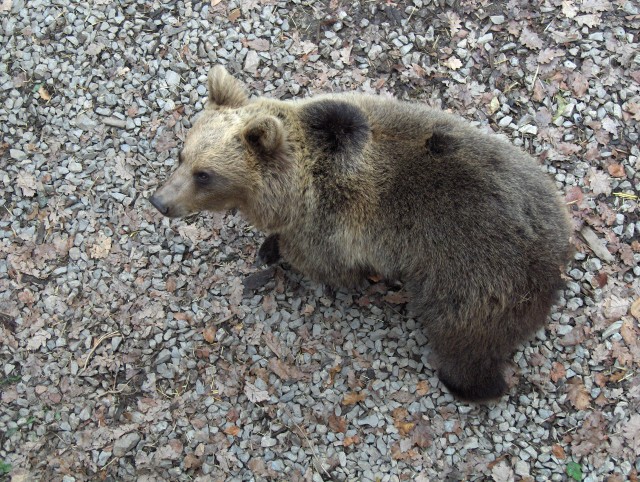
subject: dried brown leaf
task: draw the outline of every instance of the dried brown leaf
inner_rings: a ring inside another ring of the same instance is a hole
[[[606,397],[603,392],[600,392],[598,396],[594,401],[595,404],[600,407],[603,407],[611,403],[610,402]]]
[[[611,345],[611,354],[617,361],[621,366],[631,366],[633,362],[633,356],[629,348],[618,341],[613,341]],[[611,380],[615,379],[612,375]]]
[[[458,32],[460,31],[462,22],[460,16],[456,12],[449,10],[444,15],[445,18],[449,25],[451,37],[455,37]]]
[[[234,437],[238,435],[240,432],[240,428],[235,425],[231,425],[231,426],[225,428],[224,431],[225,434],[230,435]]]
[[[37,350],[42,346],[46,345],[47,340],[51,338],[51,336],[46,330],[40,330],[28,338],[27,345],[27,350],[33,351]]]
[[[281,359],[286,355],[287,350],[275,335],[271,331],[263,334],[263,339],[268,348],[279,358]]]
[[[576,378],[571,379],[567,385],[568,386],[567,393],[567,397],[574,407],[580,410],[584,410],[589,408],[591,400],[589,395],[584,385],[580,379]]]
[[[630,113],[635,120],[640,121],[640,102],[633,102],[629,101],[622,105],[623,110]],[[640,83],[640,76],[639,74],[637,82]],[[640,71],[638,73],[640,74]]]
[[[422,380],[417,383],[416,391],[417,395],[422,396],[426,395],[429,392],[430,388],[428,381],[424,380]]]
[[[640,298],[637,298],[633,303],[630,308],[630,312],[636,319],[640,321]]]
[[[32,174],[22,171],[17,174],[16,184],[22,191],[23,196],[28,197],[33,197],[36,193],[39,184],[36,179]]]
[[[432,442],[433,438],[431,425],[425,420],[420,420],[422,421],[418,422],[413,430],[411,438],[413,444],[421,448],[426,448],[430,446]]]
[[[407,292],[402,291],[393,292],[388,294],[383,297],[383,300],[389,303],[394,304],[404,304],[408,302],[410,298]]]
[[[536,32],[532,31],[527,27],[525,27],[522,32],[519,39],[524,45],[530,49],[538,49],[542,48],[543,44],[542,40],[540,38]]]
[[[203,329],[203,337],[206,342],[210,344],[211,344],[215,343],[217,330],[214,326],[210,326]]]
[[[604,302],[603,315],[609,320],[617,320],[627,314],[630,304],[630,300],[611,294]]]
[[[289,364],[282,360],[277,358],[271,358],[269,362],[269,366],[274,373],[280,378],[285,381],[295,381],[304,379],[309,378],[308,375],[301,371],[300,369],[293,365]]]
[[[637,264],[635,260],[633,250],[630,245],[626,244],[622,244],[619,249],[620,257],[623,263],[631,267],[635,267]]]
[[[613,163],[608,166],[607,169],[610,175],[617,178],[622,178],[626,177],[625,169],[622,165],[617,163]]]
[[[267,467],[264,460],[262,458],[252,457],[247,464],[248,467],[254,475],[260,476],[263,478],[275,478],[276,474],[275,472]]]
[[[635,414],[630,417],[628,422],[623,426],[623,436],[628,442],[630,446],[633,450],[636,456],[640,455],[640,415]]]
[[[177,439],[171,439],[168,444],[159,448],[156,452],[156,456],[160,459],[164,459],[175,460],[181,457],[183,449],[183,445],[181,441]]]
[[[253,384],[249,382],[245,382],[244,392],[248,399],[253,403],[257,403],[269,400],[270,398],[269,394],[266,390],[262,390],[258,388]]]
[[[32,291],[31,291],[27,289],[23,290],[18,293],[18,298],[21,302],[26,304],[29,305],[35,302],[35,298]]]
[[[602,123],[598,122],[599,127],[595,130],[594,128],[594,137],[600,145],[606,146],[609,145],[610,137],[610,133],[604,129],[600,128]],[[599,153],[596,153],[596,157],[589,160],[593,160],[598,157]]]
[[[597,453],[607,439],[607,423],[601,411],[594,411],[586,416],[583,422],[578,429],[572,440],[572,454],[576,456],[580,457]]]
[[[559,341],[562,346],[575,346],[581,344],[584,340],[585,336],[584,334],[584,330],[582,326],[576,326]]]
[[[512,468],[504,460],[494,466],[491,470],[492,479],[496,482],[513,482],[515,479],[515,475]]]
[[[535,115],[535,121],[537,126],[541,128],[548,127],[552,120],[552,116],[550,111],[545,107],[541,107],[543,108],[538,109]]]
[[[172,276],[166,280],[165,287],[166,291],[172,293],[177,289],[177,285],[176,278]]]
[[[424,78],[425,77],[427,73],[425,69],[421,66],[419,64],[413,63],[412,68],[416,76],[420,78]]]
[[[500,103],[497,97],[493,97],[490,102],[489,106],[489,110],[488,108],[490,114],[494,114],[496,112],[500,109]],[[538,121],[539,112],[536,115],[536,121]],[[549,115],[549,119],[550,121],[550,117]]]
[[[621,381],[627,374],[627,370],[619,370],[611,375],[608,380],[611,383],[617,383]],[[617,355],[620,355],[620,348],[622,347],[618,342],[616,347],[614,342],[614,349],[612,349],[612,354],[615,349]],[[625,363],[620,362],[623,364]],[[620,357],[617,358],[620,359]]]
[[[51,99],[51,95],[50,94],[44,86],[43,84],[38,90],[38,93],[43,100],[48,101]]]
[[[328,425],[330,429],[334,432],[339,433],[345,433],[347,429],[347,422],[345,418],[334,414],[330,414],[328,420]]]
[[[348,436],[344,438],[343,442],[343,446],[345,447],[349,447],[349,446],[358,444],[362,441],[361,440],[360,436],[356,434],[357,435],[352,436]]]
[[[407,461],[412,459],[418,455],[418,452],[412,448],[413,445],[410,439],[403,438],[398,442],[394,443],[391,447],[391,456],[394,460],[403,461]]]
[[[587,177],[592,193],[596,196],[601,194],[610,195],[612,190],[609,176],[603,172],[595,169],[596,168],[591,168]]]
[[[573,72],[569,78],[569,85],[574,94],[578,97],[583,97],[587,91],[589,86],[588,80],[586,76],[579,72]]]
[[[559,381],[561,379],[565,378],[566,375],[566,371],[563,364],[558,362],[554,362],[552,365],[552,369],[550,371],[550,376],[551,380],[555,383]]]
[[[566,454],[563,448],[563,447],[558,444],[554,444],[552,447],[552,453],[556,458],[560,460],[564,460],[566,458]]]
[[[598,12],[607,11],[611,9],[611,2],[607,0],[584,0],[580,2],[580,11],[587,13],[593,13]]]
[[[350,62],[352,48],[352,44],[347,45],[347,46],[340,50],[340,59],[344,64],[348,65]]]
[[[304,316],[307,316],[312,315],[315,309],[311,304],[306,304],[304,308],[300,311],[300,314]]]
[[[553,59],[566,55],[561,49],[548,48],[543,49],[538,55],[538,59],[537,59],[540,64],[549,64]]]
[[[608,274],[604,272],[599,272],[594,278],[594,280],[599,288],[603,288],[607,284],[608,280]]]
[[[192,223],[191,225],[182,225],[178,227],[178,231],[181,237],[190,241],[195,244],[202,240],[208,239],[212,234],[210,231],[202,229]]]
[[[229,297],[229,304],[233,307],[239,307],[242,301],[243,294],[244,290],[244,286],[241,277],[236,277],[232,279],[230,284]]]
[[[453,70],[457,70],[462,67],[462,63],[457,57],[453,56],[446,60],[443,64],[444,65],[449,68]]]
[[[123,158],[117,156],[114,170],[116,175],[120,177],[121,179],[126,180],[130,180],[134,177],[131,173],[127,168]]]
[[[235,9],[234,9],[229,13],[228,18],[230,22],[235,22],[241,15],[241,10],[237,8]]]
[[[397,408],[393,410],[391,414],[394,421],[397,421],[405,419],[408,415],[408,411],[406,408],[402,407],[397,407]]]
[[[203,462],[202,459],[199,458],[192,454],[187,454],[184,459],[184,465],[185,469],[196,469],[200,468]]]
[[[576,16],[574,20],[581,26],[587,26],[592,28],[599,25],[601,21],[600,14],[588,14]]]
[[[364,392],[350,392],[345,395],[342,402],[343,405],[353,405],[362,401],[366,399],[366,393]]]
[[[589,161],[593,161],[600,158],[600,152],[597,143],[593,143],[588,146],[588,147],[586,152],[584,156],[584,160]]]
[[[394,424],[401,436],[406,436],[412,431],[415,426],[415,422],[401,421],[395,421]]]
[[[158,135],[155,141],[155,148],[156,152],[160,153],[168,151],[172,149],[178,145],[178,142],[173,132],[174,131],[163,131],[162,135]]]
[[[392,411],[392,417],[394,420],[394,424],[395,426],[403,437],[408,435],[415,426],[415,422],[406,421],[405,419],[408,415],[408,411],[402,407],[398,407]]]
[[[101,259],[107,257],[111,249],[112,243],[112,239],[103,233],[99,233],[94,244],[89,248],[89,253],[91,258],[96,259]]]
[[[533,88],[533,92],[532,99],[537,102],[540,102],[545,99],[546,96],[545,87],[541,80],[539,78],[534,84]]]
[[[539,367],[545,365],[547,361],[547,358],[540,353],[539,352],[536,352],[532,353],[528,361],[531,366]]]
[[[594,381],[597,386],[602,387],[600,388],[605,387],[608,381],[608,377],[604,374],[600,372],[597,372],[594,376]]]
[[[568,18],[573,18],[577,15],[578,11],[577,7],[575,6],[573,1],[571,0],[563,0],[562,5],[562,11],[564,15]]]
[[[566,191],[565,198],[565,203],[568,205],[573,205],[580,206],[584,200],[584,196],[581,188],[577,186],[573,186]]]

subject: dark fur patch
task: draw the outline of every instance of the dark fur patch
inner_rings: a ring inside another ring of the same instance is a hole
[[[325,152],[333,154],[341,154],[346,153],[350,155],[359,153],[364,147],[369,137],[370,129],[365,115],[359,108],[344,101],[332,100],[322,100],[309,104],[304,110],[302,115],[304,124],[309,130],[311,135]]]
[[[445,371],[440,370],[438,374],[440,379],[447,389],[455,396],[462,400],[467,401],[480,402],[494,400],[499,398],[507,391],[508,386],[501,372],[501,368],[497,366],[478,373],[471,382],[462,383],[459,374],[451,378]]]
[[[281,258],[279,247],[279,239],[278,235],[270,235],[264,241],[259,249],[258,254],[258,260],[264,264],[271,265],[277,263]]]
[[[438,129],[433,132],[431,137],[426,140],[425,147],[431,152],[438,155],[455,151],[458,147],[458,142],[455,136],[448,133],[442,130]]]

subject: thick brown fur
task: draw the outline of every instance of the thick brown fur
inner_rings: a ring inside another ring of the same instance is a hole
[[[561,283],[560,272],[570,258],[568,217],[553,185],[532,158],[498,137],[484,134],[458,117],[420,105],[355,94],[330,95],[298,101],[249,100],[241,84],[218,66],[209,75],[209,104],[187,136],[178,169],[150,201],[167,216],[181,216],[200,210],[240,209],[251,223],[270,235],[259,253],[270,263],[281,258],[309,277],[334,285],[353,285],[372,273],[403,281],[412,296],[411,308],[424,325],[438,360],[440,380],[459,398],[483,401],[501,396],[507,388],[501,371],[513,350],[543,325]]]

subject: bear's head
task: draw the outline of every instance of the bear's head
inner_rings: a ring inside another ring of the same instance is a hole
[[[266,187],[271,187],[279,172],[284,171],[290,162],[287,152],[286,137],[282,123],[270,108],[265,108],[260,101],[250,101],[242,84],[231,76],[222,66],[213,67],[208,76],[208,102],[206,108],[198,116],[187,136],[179,157],[179,165],[169,178],[149,200],[163,214],[170,217],[179,217],[205,210],[219,211],[236,208],[250,215],[256,211],[255,203],[259,201]]]

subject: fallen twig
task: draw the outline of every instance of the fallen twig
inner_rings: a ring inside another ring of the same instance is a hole
[[[599,258],[606,262],[610,263],[614,261],[615,257],[610,253],[602,243],[600,239],[597,235],[592,229],[585,225],[580,231],[581,235],[595,255]]]
[[[85,360],[84,364],[82,368],[81,373],[86,370],[89,361],[93,355],[99,345],[105,340],[116,336],[120,336],[122,334],[118,331],[114,331],[116,332],[111,332],[103,335],[95,342],[93,347],[88,354]]]

